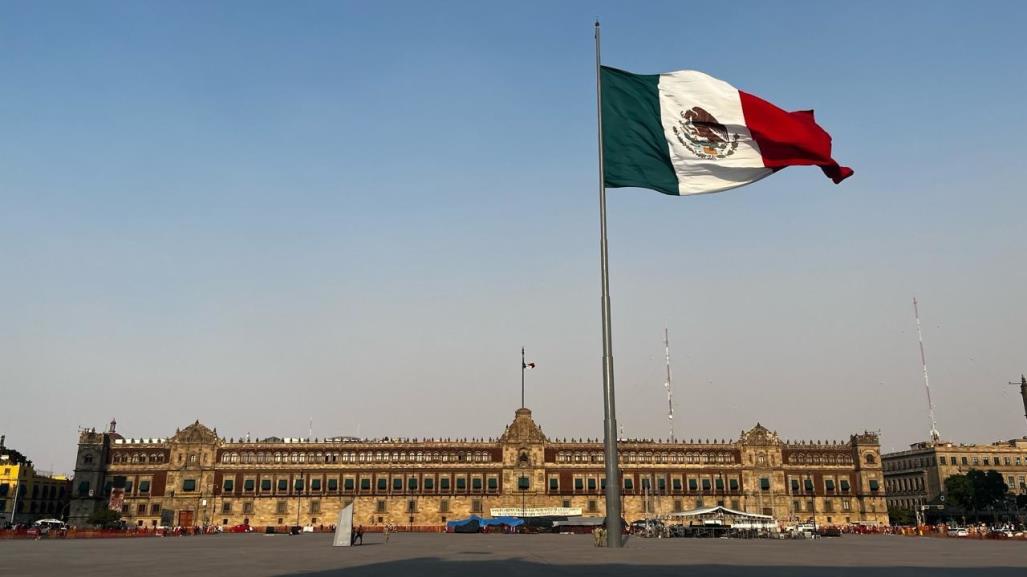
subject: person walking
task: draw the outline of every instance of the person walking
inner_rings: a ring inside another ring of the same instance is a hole
[[[391,524],[390,523],[386,523],[384,527],[384,531],[385,543],[388,544],[390,535]]]

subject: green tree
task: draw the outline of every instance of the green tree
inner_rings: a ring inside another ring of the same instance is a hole
[[[949,502],[957,505],[965,510],[971,510],[975,512],[992,508],[1004,502],[1008,488],[1000,473],[994,470],[984,471],[972,469],[965,474],[952,475],[946,479],[944,483]]]
[[[958,474],[947,477],[944,482],[948,502],[953,504],[965,510],[970,510],[975,508],[975,489],[974,484],[965,474]]]
[[[996,505],[1004,501],[1009,488],[1004,481],[1001,474],[994,470],[989,470],[986,472],[972,469],[966,474],[973,484],[974,488],[975,505],[977,509],[985,509]]]
[[[120,513],[105,507],[95,510],[88,519],[88,523],[89,523],[99,528],[107,529],[112,528],[118,525],[121,517]]]
[[[896,508],[897,507],[889,507],[888,512],[890,524],[907,526],[915,524],[915,515],[912,510]]]

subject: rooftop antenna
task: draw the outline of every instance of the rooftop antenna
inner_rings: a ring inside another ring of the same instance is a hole
[[[930,390],[929,383],[928,372],[925,355],[918,309],[918,303],[915,296],[913,300],[915,316],[923,373],[925,387],[929,408],[929,414],[931,427],[930,434],[932,441],[937,442],[940,440],[940,434],[937,429],[933,403]]]
[[[669,328],[665,327],[665,348],[666,370],[666,380],[664,384],[666,389],[668,406],[668,423],[670,435],[670,442],[675,442],[673,414],[672,387],[669,340]]]

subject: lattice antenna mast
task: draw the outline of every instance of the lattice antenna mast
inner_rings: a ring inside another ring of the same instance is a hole
[[[671,442],[675,441],[673,414],[672,383],[670,355],[669,340],[669,329],[665,327],[665,348],[666,370],[666,376],[665,387],[667,396],[668,408],[668,422]]]
[[[925,387],[929,408],[929,414],[931,427],[930,432],[931,439],[935,442],[940,441],[940,434],[937,428],[933,402],[931,396],[928,373],[923,342],[921,327],[919,316],[917,298],[913,298],[914,309],[922,366]]]

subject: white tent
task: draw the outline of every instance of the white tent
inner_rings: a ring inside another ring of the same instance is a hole
[[[670,514],[665,516],[668,520],[683,523],[716,526],[723,526],[739,529],[777,530],[777,521],[771,516],[734,510],[721,506],[716,506],[693,509],[693,510]]]

